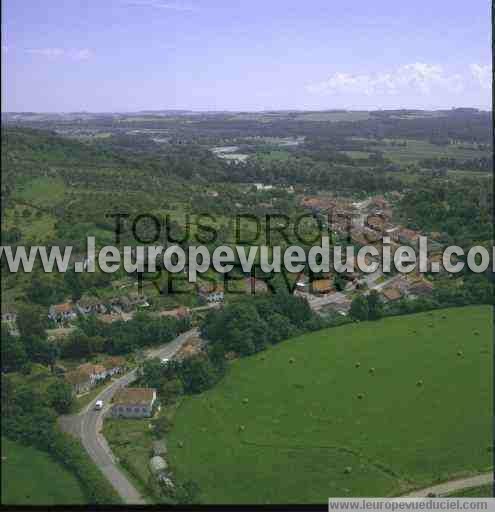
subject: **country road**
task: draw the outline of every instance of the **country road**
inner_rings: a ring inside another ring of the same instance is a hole
[[[489,472],[471,477],[453,480],[411,492],[400,497],[426,497],[430,494],[434,494],[438,496],[443,496],[451,494],[457,491],[459,491],[488,484],[493,484],[494,478],[494,472]]]
[[[125,474],[119,467],[105,439],[101,433],[104,415],[108,410],[111,399],[117,390],[130,384],[136,379],[136,368],[111,383],[103,390],[78,414],[60,417],[59,422],[63,430],[80,438],[84,447],[94,462],[100,469],[111,483],[126,504],[146,504],[144,499],[129,480]],[[172,341],[161,347],[146,352],[146,357],[172,358],[190,337],[197,334],[197,329],[192,329],[180,335]],[[103,400],[105,407],[103,411],[95,411],[94,407],[97,400]]]

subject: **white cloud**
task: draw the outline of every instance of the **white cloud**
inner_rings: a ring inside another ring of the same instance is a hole
[[[92,52],[88,49],[82,49],[74,51],[69,56],[75,60],[86,60],[92,57],[93,56]]]
[[[63,56],[65,52],[63,49],[59,48],[37,48],[33,49],[29,49],[25,51],[28,53],[45,57],[54,58],[58,57]]]
[[[473,64],[470,66],[473,77],[479,82],[480,86],[484,89],[491,89],[492,85],[492,70],[490,65],[485,65]]]
[[[180,11],[193,11],[197,9],[190,5],[179,3],[173,2],[173,3],[160,0],[127,0],[126,3],[127,5],[131,6],[150,7],[160,9]]]
[[[90,59],[93,55],[92,52],[87,48],[71,50],[67,50],[60,48],[35,48],[33,49],[27,49],[26,52],[33,55],[36,55],[48,58],[61,58],[63,57],[78,61]]]
[[[417,62],[417,63],[403,65],[393,70],[389,71],[366,74],[353,74],[338,72],[330,76],[327,80],[307,85],[307,91],[314,94],[330,94],[351,93],[369,95],[383,94],[392,95],[407,91],[417,92],[426,95],[437,89],[453,92],[461,92],[464,86],[462,77],[458,74],[447,74],[442,67],[438,65]]]

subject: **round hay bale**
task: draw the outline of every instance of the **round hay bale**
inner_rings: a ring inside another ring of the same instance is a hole
[[[364,394],[363,393],[359,393],[357,396],[358,399],[361,400],[364,398]]]
[[[462,350],[458,350],[457,353],[458,356],[461,357],[463,356],[463,352]]]
[[[241,401],[245,404],[247,404],[249,401],[249,399],[247,398],[245,398]]]
[[[245,431],[245,427],[244,425],[240,425],[239,427],[239,431]]]
[[[419,387],[423,386],[423,379],[422,381],[421,379],[417,381],[416,385]]]
[[[355,365],[356,368],[358,368],[362,365],[361,364],[360,362],[356,362]]]
[[[375,368],[373,367],[372,366],[369,370],[370,375],[371,374],[374,374],[375,372]]]
[[[184,445],[182,441],[179,441],[178,443],[178,447],[181,448],[183,448]]]
[[[295,362],[295,358],[291,357],[289,360],[289,363],[292,364]]]
[[[346,474],[350,474],[352,471],[352,467],[348,466],[344,469],[344,473]]]
[[[473,333],[473,334],[477,336],[481,333],[477,330],[474,330]]]

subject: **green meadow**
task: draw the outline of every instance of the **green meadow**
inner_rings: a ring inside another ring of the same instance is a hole
[[[443,310],[364,323],[357,323],[304,335],[284,342],[264,352],[232,363],[225,378],[214,388],[201,395],[186,398],[178,410],[172,431],[168,437],[171,462],[179,479],[192,479],[200,486],[202,503],[323,503],[331,496],[391,496],[452,478],[481,472],[492,465],[491,443],[492,308],[478,306]]]
[[[1,478],[1,485],[2,505],[68,505],[85,504],[86,500],[83,492],[76,478],[62,466],[51,459],[49,455],[32,447],[26,446],[2,437],[1,446],[2,459]]]

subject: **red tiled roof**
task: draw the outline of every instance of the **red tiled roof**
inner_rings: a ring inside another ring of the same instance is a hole
[[[63,304],[58,304],[53,306],[54,310],[58,313],[62,313],[71,312],[73,309],[72,304],[68,303],[61,303]]]

